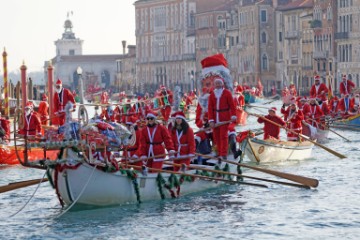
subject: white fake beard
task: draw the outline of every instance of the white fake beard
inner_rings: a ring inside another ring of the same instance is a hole
[[[219,89],[215,89],[214,92],[216,98],[219,98],[221,95],[223,91],[223,88]]]
[[[27,116],[29,116],[30,115],[32,111],[30,110],[25,110],[26,117]]]
[[[56,92],[59,93],[61,92],[62,88],[58,89],[56,89]]]

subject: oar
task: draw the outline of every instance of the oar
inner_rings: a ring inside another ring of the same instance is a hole
[[[310,189],[310,187],[304,185],[291,183],[274,180],[267,179],[261,178],[245,175],[228,172],[226,172],[218,170],[205,168],[199,167],[192,165],[189,166],[189,168],[199,170],[217,173],[224,175],[230,175],[238,177],[254,179],[255,180],[263,181],[280,184],[284,185],[297,187],[302,188]],[[168,162],[165,163],[173,166],[182,167],[182,165]]]
[[[240,184],[253,186],[265,188],[269,188],[266,185],[253,183],[245,182],[241,182],[224,179],[220,178],[205,176],[194,174],[189,174],[189,173],[173,171],[161,169],[151,168],[146,168],[149,170],[154,172],[158,172],[174,174],[192,177],[194,178],[198,178],[206,180],[220,181],[233,184]],[[132,165],[128,165],[128,167],[136,168],[138,169],[142,169],[142,167],[140,166]]]
[[[0,186],[0,193],[2,193],[13,190],[29,186],[34,185],[45,182],[46,182],[49,180],[46,178],[42,179],[36,179],[25,181],[10,183],[9,184],[4,186]]]
[[[328,148],[323,145],[312,140],[308,137],[302,134],[296,132],[290,129],[286,128],[281,125],[270,120],[260,115],[251,113],[247,113],[254,116],[259,117],[268,122],[273,124],[274,125],[279,127],[285,129],[285,130],[302,137],[303,138],[320,147],[338,157],[342,159],[345,158],[347,157],[333,150]]]
[[[247,168],[266,173],[276,176],[296,182],[301,184],[307,186],[315,188],[317,187],[319,183],[317,179],[310,178],[298,175],[291,174],[282,172],[280,172],[273,170],[265,169],[248,165],[231,161],[227,160],[221,159],[221,161],[233,164],[239,166]],[[208,158],[215,159],[219,160],[219,158],[202,154],[195,153],[195,154],[204,158]]]
[[[230,121],[227,121],[215,124],[214,128],[218,128],[217,127],[227,124],[228,124],[235,121],[231,120],[228,120]],[[213,128],[209,127],[207,128],[202,128],[195,132],[193,133],[196,134],[200,132],[212,130]]]

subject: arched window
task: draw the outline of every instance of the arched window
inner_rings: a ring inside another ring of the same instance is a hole
[[[263,54],[262,57],[262,70],[268,70],[268,58],[266,54]]]
[[[261,42],[265,44],[266,44],[267,40],[267,36],[265,32],[262,32],[261,37]]]

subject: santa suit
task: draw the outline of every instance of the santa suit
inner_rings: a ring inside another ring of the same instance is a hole
[[[345,80],[347,81],[342,81],[340,84],[340,93],[344,95],[349,94],[353,93],[352,92],[352,89],[355,88],[355,84],[351,81],[349,80]]]
[[[38,111],[40,118],[42,126],[43,125],[48,125],[49,117],[48,111],[49,107],[49,105],[47,101],[41,101],[39,104]]]
[[[354,99],[350,99],[349,97],[347,98],[341,98],[339,101],[338,105],[338,109],[344,118],[349,117],[349,112],[355,111],[354,110]]]
[[[311,125],[315,127],[319,127],[320,119],[324,114],[320,107],[321,106],[315,105],[317,104],[313,105],[310,104],[303,108],[303,113],[307,122]]]
[[[42,133],[42,128],[40,120],[35,112],[30,112],[32,113],[28,116],[25,115],[24,118],[24,125],[22,129],[20,129],[18,133],[27,136],[34,136]]]
[[[195,123],[198,128],[205,128],[209,127],[208,120],[208,116],[207,107],[206,109],[204,105],[204,109],[198,102],[196,110],[196,114]],[[208,139],[212,139],[212,134],[211,130],[207,131],[202,131],[197,133],[196,132],[195,139],[197,142],[199,144],[205,140]],[[200,149],[198,147],[197,151],[201,152],[202,150],[201,146]]]
[[[177,158],[184,157],[189,157],[189,158],[177,159],[173,161],[177,164],[183,164],[190,165],[190,161],[190,157],[193,157],[195,153],[195,144],[193,128],[189,127],[186,132],[185,134],[182,129],[181,131],[174,129],[171,131],[172,141],[173,141],[175,150],[178,152],[176,155]],[[180,167],[174,166],[174,171],[178,171]]]
[[[280,112],[284,115],[284,120],[287,121],[289,114],[291,106],[288,106],[285,111],[285,108],[281,108]]]
[[[330,113],[329,104],[328,106],[327,102],[323,102],[319,105],[324,115],[329,115]]]
[[[160,104],[162,107],[160,110],[163,117],[164,121],[168,121],[170,116],[171,110],[171,106],[173,103],[173,95],[171,91],[170,90],[166,90],[166,94],[164,95],[160,92],[159,96],[160,98]]]
[[[157,124],[153,126],[147,126],[141,129],[141,133],[140,146],[136,154],[138,156],[145,156],[149,158],[153,156],[165,154],[165,149],[163,143],[168,151],[174,150],[174,145],[169,132],[164,126]],[[148,159],[146,165],[151,168],[161,169],[163,164],[164,157],[159,157],[155,159]]]
[[[295,97],[297,96],[297,92],[294,84],[291,84],[289,87],[289,91],[290,95],[291,95]]]
[[[264,140],[271,138],[280,139],[280,127],[277,126],[267,121],[262,118],[258,118],[258,123],[264,123]],[[279,116],[275,115],[276,116],[266,115],[265,118],[282,126],[286,126],[286,122]]]
[[[234,103],[231,92],[226,89],[219,89],[220,91],[217,91],[218,89],[216,89],[209,95],[208,110],[209,122],[219,123],[231,120],[231,118],[236,118],[235,108]],[[219,156],[225,157],[227,156],[228,142],[228,123],[220,126],[213,129],[213,139],[216,146],[218,150]]]
[[[133,114],[133,118],[135,118],[135,121],[141,118],[142,118],[143,114],[142,114],[143,112],[142,111],[140,102],[135,103],[132,107],[132,111],[134,115]]]
[[[245,110],[244,112],[243,108],[245,104],[245,99],[243,95],[241,93],[240,95],[236,95],[233,99],[234,99],[234,103],[236,110],[236,116],[237,118],[236,123],[239,125],[245,125],[246,123],[246,119]]]
[[[113,122],[115,121],[115,117],[114,110],[106,108],[107,109],[103,109],[101,114],[100,115],[100,119],[104,119],[104,117],[106,121],[110,121]]]
[[[3,136],[1,136],[1,139],[4,140],[9,140],[10,136],[10,121],[4,118],[0,117],[0,123],[1,127],[3,130]]]
[[[323,83],[316,85],[315,84],[311,87],[310,94],[310,98],[317,98],[323,100],[321,101],[326,101],[327,99],[327,95],[329,90],[328,90],[327,86]]]
[[[119,105],[120,106],[116,106],[116,108],[114,110],[114,117],[116,122],[121,123],[122,121],[122,117],[124,113],[123,108]]]
[[[124,109],[123,107],[123,111],[125,111],[123,114],[122,117],[122,123],[124,123],[128,122],[130,118],[132,118],[135,114],[135,113],[131,107],[125,106],[125,110]]]
[[[287,124],[288,122],[288,128],[294,132],[296,133],[293,133],[289,131],[287,133],[287,137],[288,141],[296,141],[298,138],[298,134],[294,134],[297,133],[301,134],[302,132],[302,120],[304,120],[304,116],[302,112],[298,110],[294,111],[291,110],[290,109]]]
[[[329,102],[329,109],[332,116],[333,118],[336,114],[337,116],[337,112],[338,106],[339,101],[337,97],[332,98]]]
[[[139,148],[140,144],[141,134],[141,130],[137,127],[133,128],[135,129],[136,140],[134,145],[132,146],[126,146],[123,152],[123,156],[128,159],[134,156],[137,152]],[[138,158],[137,161],[132,163],[131,159],[130,162],[130,163],[134,165],[141,166],[143,165],[142,161],[138,161]]]
[[[61,126],[64,125],[65,121],[65,112],[64,114],[66,104],[70,101],[73,105],[73,107],[74,111],[76,107],[75,102],[73,95],[70,90],[63,88],[62,89],[60,93],[55,92],[53,102],[54,100],[54,113],[57,114],[62,114],[59,116],[55,117],[53,123]]]
[[[242,93],[244,89],[243,88],[241,85],[237,85],[234,90],[234,92],[241,92]]]

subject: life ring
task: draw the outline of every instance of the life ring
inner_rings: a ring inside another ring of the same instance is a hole
[[[260,146],[258,150],[258,154],[262,154],[264,152],[265,148],[264,146]]]

